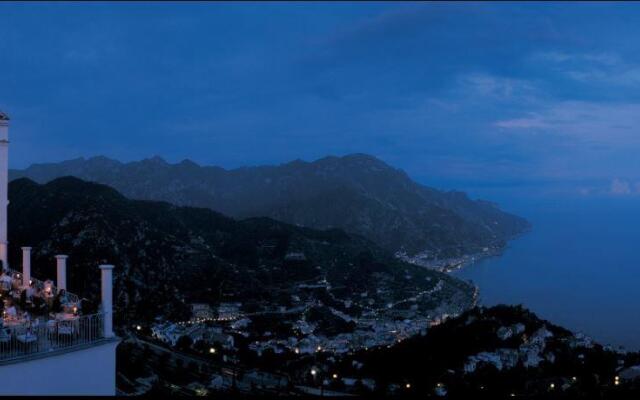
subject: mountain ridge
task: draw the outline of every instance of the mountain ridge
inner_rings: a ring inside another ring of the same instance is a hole
[[[393,167],[371,155],[357,153],[340,157],[328,156],[312,161],[297,160],[277,165],[242,167],[228,170],[217,166],[202,166],[190,160],[172,164],[157,156],[147,159],[125,163],[102,156],[72,159],[58,163],[35,164],[25,170],[10,170],[10,178],[27,177],[41,183],[67,175],[112,186],[126,196],[133,199],[166,201],[178,205],[208,208],[236,218],[265,216],[296,225],[325,229],[338,228],[367,237],[391,252],[404,252],[411,255],[421,253],[430,258],[445,258],[480,252],[487,248],[501,248],[512,237],[530,228],[528,222],[521,218],[501,211],[494,203],[470,199],[466,194],[456,191],[442,191],[414,182],[405,171]]]

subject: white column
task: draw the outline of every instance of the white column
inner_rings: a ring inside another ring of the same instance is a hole
[[[25,286],[29,286],[31,278],[31,247],[22,247],[22,262],[23,284]]]
[[[0,112],[0,260],[5,270],[8,268],[8,261],[7,248],[8,244],[7,235],[7,208],[9,203],[8,198],[8,149],[9,143],[8,132],[9,124],[8,117],[4,114]]]
[[[56,286],[58,290],[63,289],[66,291],[67,289],[66,271],[67,263],[66,261],[68,257],[67,255],[56,255],[57,273],[57,279]]]
[[[2,265],[2,269],[7,272],[8,268],[7,255],[7,250],[8,244],[3,242],[0,242],[0,262]]]
[[[101,286],[102,306],[102,310],[104,314],[104,335],[107,339],[115,336],[113,329],[113,307],[112,303],[113,289],[113,279],[112,272],[115,266],[111,265],[100,265],[99,267],[101,271]]]

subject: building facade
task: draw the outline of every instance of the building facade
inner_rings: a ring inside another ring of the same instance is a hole
[[[0,395],[96,395],[111,396],[116,394],[116,348],[120,341],[113,331],[112,293],[113,265],[101,265],[95,270],[101,277],[101,305],[98,313],[86,314],[82,313],[82,303],[76,295],[67,291],[66,273],[67,265],[67,255],[55,256],[57,272],[55,283],[51,280],[41,281],[31,275],[31,247],[22,247],[22,267],[20,271],[11,268],[8,263],[7,213],[8,203],[8,171],[9,117],[0,110],[0,261],[2,265],[0,273],[0,299],[3,311],[0,321]]]

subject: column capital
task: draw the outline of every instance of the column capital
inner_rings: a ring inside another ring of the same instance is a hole
[[[114,265],[106,264],[104,264],[99,266],[99,269],[104,270],[113,270],[115,268]]]
[[[63,260],[68,258],[68,255],[55,255],[55,258],[58,259],[63,259]]]
[[[32,247],[26,246],[24,246],[20,248],[24,251],[31,251]]]

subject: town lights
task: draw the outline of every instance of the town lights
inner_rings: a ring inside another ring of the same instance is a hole
[[[137,325],[136,328],[137,331],[141,331],[142,329],[143,328],[139,325]]]
[[[337,379],[338,377],[338,376],[335,372],[332,376],[333,379]]]
[[[555,389],[555,385],[556,384],[552,383],[549,385],[549,389],[551,390]]]
[[[316,348],[317,352],[319,352],[323,349],[322,348],[321,346],[317,346],[317,350]]]
[[[317,374],[317,370],[314,368],[312,368],[310,372],[313,377],[314,375],[314,378]]]
[[[210,354],[214,354],[216,353],[216,349],[214,347],[210,347],[212,348],[209,348],[209,352]]]
[[[299,354],[300,352],[299,348],[295,348],[294,350],[295,354]]]
[[[410,383],[406,383],[405,387],[406,389],[410,389],[411,388],[411,384]]]
[[[615,376],[614,381],[614,385],[616,385],[616,386],[620,384],[620,380],[619,376]]]

